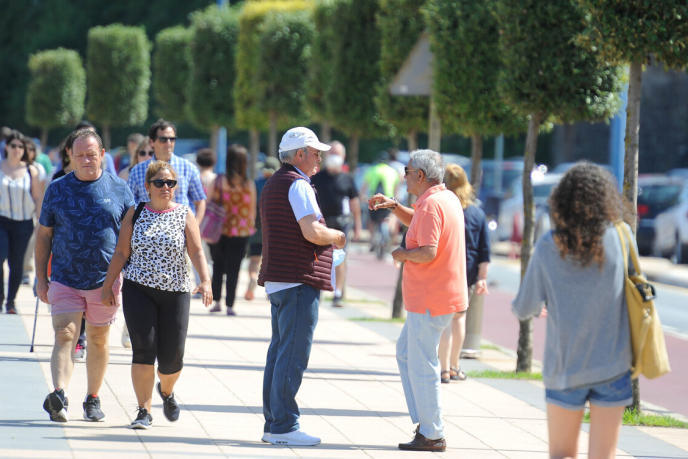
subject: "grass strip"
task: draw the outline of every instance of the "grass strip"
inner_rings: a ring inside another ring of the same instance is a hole
[[[500,347],[493,344],[481,344],[480,347],[480,349],[485,350],[496,350],[498,351],[502,349]]]
[[[515,372],[509,371],[485,370],[479,371],[468,371],[467,375],[473,378],[500,379],[530,380],[542,380],[542,374],[540,373]]]
[[[354,317],[348,319],[352,321],[371,322],[380,322],[399,323],[403,323],[405,322],[405,318],[388,318],[368,317]]]
[[[639,412],[636,410],[627,410],[624,411],[623,421],[623,425],[632,426],[666,427],[688,429],[688,423],[677,419],[667,415],[661,415]],[[584,415],[583,422],[590,423],[590,414],[588,410]]]

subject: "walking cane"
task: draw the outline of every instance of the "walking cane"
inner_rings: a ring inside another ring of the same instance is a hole
[[[34,294],[36,297],[36,301],[34,319],[32,337],[30,349],[30,352],[33,353],[34,351],[34,345],[36,329],[38,311],[39,305],[39,301],[40,301],[37,295],[36,283],[36,279],[34,279],[34,285],[33,290]]]

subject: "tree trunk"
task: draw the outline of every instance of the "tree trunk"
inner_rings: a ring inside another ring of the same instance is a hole
[[[441,123],[434,100],[434,98],[431,94],[430,99],[429,129],[428,148],[433,151],[440,152],[441,142]]]
[[[407,141],[407,147],[409,152],[411,152],[417,149],[418,149],[418,144],[417,139],[418,135],[416,130],[412,130],[408,132],[406,137]]]
[[[476,193],[480,188],[481,176],[482,174],[481,163],[483,151],[483,138],[478,134],[473,134],[471,137],[471,184]]]
[[[528,127],[524,157],[523,186],[523,228],[521,252],[521,281],[525,275],[533,247],[534,223],[534,202],[531,175],[534,165],[539,128],[544,116],[540,113],[535,113],[531,115]],[[519,321],[519,331],[516,372],[530,372],[532,368],[532,318],[524,321]]]
[[[636,233],[637,221],[637,185],[639,150],[639,142],[640,112],[642,89],[642,61],[635,61],[630,64],[625,141],[623,195],[631,203],[632,219],[627,222],[631,227],[634,234]],[[640,411],[639,380],[635,378],[632,382],[633,401],[630,408]]]
[[[324,143],[330,143],[331,139],[331,126],[329,122],[325,120],[324,119],[321,123],[321,133],[320,140]]]
[[[111,139],[110,126],[106,124],[102,127],[103,136],[102,138],[104,145],[105,150],[108,152],[110,151],[111,143]]]
[[[358,161],[359,153],[359,145],[360,135],[356,133],[352,134],[349,140],[349,147],[347,157],[351,174],[356,170]]]
[[[275,156],[278,154],[277,151],[278,147],[277,142],[277,115],[273,110],[269,114],[269,123],[268,146],[268,155]]]
[[[401,318],[403,315],[403,311],[404,307],[402,291],[402,283],[403,275],[404,263],[401,263],[399,270],[396,284],[395,293],[392,306],[392,318]]]
[[[44,127],[42,129],[41,127],[40,142],[40,148],[43,152],[47,154],[47,146],[49,129]]]
[[[258,130],[254,128],[249,130],[249,151],[250,155],[249,168],[249,175],[254,179],[256,175],[256,165],[259,151],[260,147],[260,135]]]

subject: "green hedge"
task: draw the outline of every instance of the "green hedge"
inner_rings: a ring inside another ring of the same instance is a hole
[[[52,50],[42,51],[30,56],[28,64],[30,75],[30,79],[26,96],[26,121],[31,125],[45,129],[74,125],[83,117],[86,92],[86,74],[80,57],[76,51],[60,48]]]
[[[189,84],[191,68],[191,62],[189,49],[192,35],[191,30],[182,26],[175,26],[160,31],[156,36],[152,62],[153,66],[153,79],[152,86],[154,99],[156,103],[155,109],[158,116],[180,123],[187,119],[186,109],[187,101],[186,95]]]
[[[146,120],[148,109],[148,92],[151,77],[150,62],[150,51],[151,45],[147,38],[144,27],[134,27],[114,24],[108,26],[91,28],[88,33],[87,52],[87,78],[88,87],[87,114],[92,121],[102,124],[105,129],[110,126],[129,126],[141,124]]]
[[[191,28],[190,54],[191,74],[188,91],[188,115],[196,126],[206,130],[219,126],[234,127],[234,102],[236,82],[236,49],[239,31],[238,13],[236,9],[213,5],[192,15]]]

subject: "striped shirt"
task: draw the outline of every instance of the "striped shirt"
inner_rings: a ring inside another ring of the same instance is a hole
[[[31,192],[31,184],[32,180],[28,166],[25,173],[21,178],[13,179],[6,175],[0,168],[0,216],[17,221],[32,220],[35,209],[35,204]]]
[[[173,168],[177,175],[177,184],[174,194],[174,201],[187,206],[195,212],[194,201],[206,200],[206,195],[203,189],[198,168],[189,161],[173,154],[168,162]],[[140,202],[147,202],[150,200],[147,192],[145,188],[145,176],[148,166],[153,159],[149,159],[144,162],[137,164],[130,170],[130,174],[127,183],[133,194],[136,205]]]

